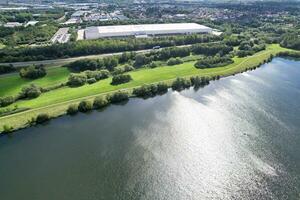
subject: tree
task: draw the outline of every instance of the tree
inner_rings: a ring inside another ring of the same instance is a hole
[[[189,88],[191,85],[191,81],[183,78],[177,78],[172,84],[172,89],[175,90],[179,91],[185,89],[185,88]]]
[[[300,38],[299,34],[295,33],[286,33],[288,34],[284,34],[281,39],[280,45],[284,47],[290,48],[298,50],[300,50]]]
[[[117,103],[128,100],[129,99],[129,95],[128,92],[123,91],[120,91],[116,92],[112,95],[109,97],[110,102],[113,103]]]
[[[7,97],[0,98],[0,106],[3,107],[7,106],[15,102],[15,97],[11,96],[5,96]]]
[[[103,97],[96,97],[93,104],[94,108],[99,109],[104,107],[109,104],[109,100],[108,102],[107,98]]]
[[[177,58],[171,58],[167,61],[167,65],[171,66],[174,65],[182,64],[183,62],[181,59]]]
[[[69,105],[67,110],[67,114],[72,115],[76,114],[78,111],[78,105],[76,104],[72,104],[70,105]]]
[[[128,74],[119,74],[121,75],[117,75],[112,78],[112,82],[111,83],[112,85],[116,85],[126,83],[132,80],[131,76]]]
[[[134,65],[135,68],[139,68],[143,66],[144,65],[148,64],[150,61],[144,54],[138,54],[137,56],[136,54]]]
[[[76,87],[84,85],[87,81],[87,76],[84,74],[77,74],[71,73],[68,79],[68,83],[67,84],[72,87]]]
[[[41,93],[41,88],[35,85],[36,84],[31,84],[31,85],[23,87],[20,93],[19,92],[19,97],[20,99],[25,98],[36,98],[41,95],[42,91]]]
[[[67,65],[67,67],[73,71],[78,72],[89,70],[95,70],[99,68],[97,61],[89,59],[81,59],[83,60],[78,60]]]
[[[41,113],[40,115],[39,113],[36,119],[36,123],[38,124],[41,124],[49,120],[50,118],[48,114],[46,113]]]
[[[0,66],[0,74],[3,74],[12,72],[16,71],[16,68],[11,64],[7,66]]]
[[[43,65],[35,66],[36,65],[32,65],[28,67],[26,67],[21,69],[19,73],[22,78],[36,79],[42,77],[44,77],[46,75],[46,71]]]
[[[78,106],[78,110],[81,112],[87,112],[93,109],[93,105],[91,101],[85,100],[84,100],[80,102]]]
[[[88,79],[94,78],[95,79],[98,81],[109,77],[110,74],[108,70],[102,70],[92,71],[88,70],[84,72]]]

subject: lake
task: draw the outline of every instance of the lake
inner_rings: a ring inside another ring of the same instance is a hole
[[[46,124],[19,131],[10,136],[0,137],[0,199],[7,200],[57,200],[140,199],[176,200],[199,199],[300,199],[300,62],[281,58],[277,58],[254,71],[247,72],[212,82],[207,86],[196,91],[192,88],[178,93],[171,91],[164,95],[146,99],[132,99],[124,105],[112,105],[101,111],[94,111],[88,114],[79,114],[75,116],[66,116],[53,120]]]

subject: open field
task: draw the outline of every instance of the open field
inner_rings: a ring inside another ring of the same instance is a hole
[[[3,117],[0,118],[0,130],[6,124],[18,128],[23,126],[30,118],[35,116],[39,113],[48,113],[52,116],[58,116],[64,114],[68,105],[83,99],[92,98],[122,89],[123,90],[130,90],[135,87],[156,82],[165,81],[169,83],[177,77],[188,77],[197,75],[200,76],[216,76],[214,75],[226,76],[244,71],[250,67],[256,66],[263,62],[264,60],[269,58],[272,53],[274,55],[281,51],[286,51],[287,49],[282,48],[277,45],[269,45],[267,49],[248,57],[242,58],[234,57],[234,63],[224,67],[205,69],[196,69],[194,66],[194,62],[188,62],[174,66],[167,66],[150,69],[143,69],[135,71],[129,73],[134,80],[128,83],[114,86],[110,85],[111,78],[103,80],[91,85],[86,85],[76,88],[72,88],[66,87],[51,91],[43,94],[38,98],[30,100],[19,101],[10,106],[16,105],[20,108],[30,108],[31,110]],[[45,86],[52,81],[40,80]],[[62,71],[62,73],[69,73],[65,71]]]
[[[67,68],[61,67],[58,67],[54,68],[47,68],[47,74],[45,77],[38,79],[34,80],[26,79],[21,78],[18,73],[3,75],[0,79],[1,90],[0,91],[0,97],[3,96],[15,95],[19,93],[21,89],[25,86],[33,83],[42,87],[51,86],[56,84],[61,83],[66,81],[70,72]]]

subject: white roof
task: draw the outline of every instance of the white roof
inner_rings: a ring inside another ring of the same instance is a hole
[[[170,24],[153,24],[131,25],[125,25],[109,26],[89,27],[85,29],[85,34],[87,39],[93,39],[103,37],[123,36],[136,35],[146,35],[165,34],[188,33],[210,32],[213,30],[212,29],[206,26],[201,25],[194,23],[174,23]]]

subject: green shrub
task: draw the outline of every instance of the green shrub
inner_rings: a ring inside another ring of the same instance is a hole
[[[95,78],[98,81],[109,77],[110,73],[108,70],[102,70],[92,71],[88,70],[84,72],[87,77],[87,79]]]
[[[199,69],[210,68],[219,67],[231,64],[233,63],[233,61],[230,57],[226,56],[222,57],[218,56],[213,56],[215,57],[206,57],[197,61],[194,66]]]
[[[3,129],[2,133],[5,134],[9,133],[13,131],[13,127],[6,124],[4,126],[3,124]]]
[[[73,71],[78,72],[89,70],[97,70],[95,69],[99,68],[97,61],[89,59],[81,59],[83,60],[78,60],[68,64],[68,65],[65,66],[67,67]]]
[[[131,76],[127,74],[119,74],[121,75],[117,75],[112,78],[112,82],[111,83],[112,85],[116,85],[124,83],[126,83],[132,80]]]
[[[136,88],[134,88],[133,93],[135,95],[138,97],[146,97],[155,96],[157,93],[157,85],[153,84],[149,85],[144,85],[140,87]]]
[[[158,83],[157,86],[157,90],[158,94],[162,94],[167,92],[168,90],[168,85],[167,84],[162,82],[163,83]]]
[[[11,96],[7,96],[7,97],[0,98],[0,106],[3,107],[7,106],[15,102],[15,97]]]
[[[42,77],[44,77],[46,75],[46,71],[44,67],[42,65],[38,66],[32,65],[33,66],[26,67],[21,69],[19,73],[22,78],[36,79]]]
[[[12,72],[16,71],[16,68],[12,65],[11,64],[7,66],[0,66],[0,74],[3,74]]]
[[[20,99],[25,98],[37,98],[42,92],[41,93],[41,88],[35,85],[36,84],[31,84],[31,85],[23,87],[20,93],[19,92],[19,97]]]
[[[127,72],[135,70],[135,68],[134,67],[127,64],[123,66],[124,70],[124,72]]]
[[[71,115],[75,115],[78,111],[78,105],[76,104],[72,104],[70,105],[69,105],[67,110],[67,114]]]
[[[203,77],[195,76],[197,77],[192,77],[190,78],[192,85],[196,87],[196,88],[199,87],[209,84],[209,78],[207,77]]]
[[[96,83],[98,81],[94,78],[89,78],[91,79],[87,79],[87,83],[90,84]]]
[[[68,79],[68,85],[72,87],[76,87],[84,85],[87,81],[87,76],[84,74],[77,74],[71,73]]]
[[[185,88],[189,88],[191,85],[191,81],[183,78],[177,78],[172,84],[172,89],[175,90],[179,91],[185,89]]]
[[[158,64],[157,63],[152,61],[151,63],[150,61],[150,63],[146,65],[146,67],[153,68],[159,67],[158,66]]]
[[[78,106],[78,110],[81,112],[87,112],[93,109],[93,105],[91,101],[85,100],[84,100],[80,102]]]
[[[167,65],[171,66],[174,65],[181,64],[184,62],[179,58],[171,58],[167,61]]]
[[[104,107],[109,104],[109,100],[108,102],[107,98],[103,97],[96,97],[93,104],[94,108],[99,109]]]
[[[41,113],[40,115],[39,113],[36,119],[36,123],[39,124],[43,123],[49,120],[50,118],[48,114],[46,113]]]
[[[116,103],[128,100],[129,99],[129,95],[128,92],[123,91],[119,91],[117,92],[116,92],[109,97],[110,102],[112,103]]]

